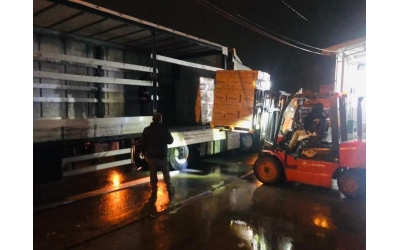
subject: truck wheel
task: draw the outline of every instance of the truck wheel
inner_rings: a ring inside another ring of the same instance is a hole
[[[254,172],[256,176],[259,181],[265,184],[276,184],[282,181],[284,175],[283,174],[283,169],[281,165],[277,160],[272,157],[266,157],[258,159],[257,160],[254,165]]]
[[[253,147],[254,142],[254,138],[252,134],[248,134],[242,133],[240,136],[240,141],[241,141],[240,145],[240,149],[243,151],[250,151]]]
[[[172,169],[177,170],[183,170],[187,168],[188,164],[192,157],[191,158],[191,153],[188,146],[184,145],[186,146],[182,146],[168,149],[168,158]]]
[[[339,176],[338,181],[338,187],[341,192],[347,197],[353,199],[359,199],[365,191],[366,186],[365,185],[365,175],[358,171],[352,170],[346,170]]]

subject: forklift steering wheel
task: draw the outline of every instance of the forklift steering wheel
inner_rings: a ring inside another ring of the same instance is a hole
[[[293,120],[292,127],[292,129],[293,131],[298,130],[304,129],[303,126],[303,124],[302,124],[298,121],[297,120]]]

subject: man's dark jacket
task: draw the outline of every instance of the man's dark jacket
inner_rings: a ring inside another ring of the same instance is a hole
[[[324,115],[322,111],[312,110],[307,116],[303,118],[304,130],[305,128],[306,132],[311,132],[311,133],[315,132],[316,128],[316,127],[313,120],[318,119],[321,121],[319,121],[321,126],[324,126],[325,122],[327,117],[325,116]]]
[[[167,144],[172,144],[174,140],[170,132],[166,127],[159,123],[152,122],[149,126],[145,128],[142,134],[141,141],[141,145],[142,153],[147,154],[147,157],[151,158],[162,159],[167,157],[168,148],[167,150]]]

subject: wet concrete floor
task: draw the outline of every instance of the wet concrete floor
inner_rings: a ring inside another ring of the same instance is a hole
[[[164,182],[160,181],[157,199],[151,199],[149,182],[120,189],[116,188],[101,195],[89,195],[81,199],[73,199],[59,206],[46,207],[46,204],[54,204],[63,199],[92,191],[97,188],[112,188],[106,173],[97,181],[87,182],[86,186],[82,185],[83,180],[71,179],[47,185],[54,189],[46,189],[45,185],[36,188],[36,195],[33,218],[33,249],[40,249],[271,249],[366,249],[366,200],[356,201],[345,199],[339,192],[333,182],[333,189],[321,188],[293,183],[276,186],[266,186],[257,181],[252,172],[252,164],[256,158],[255,154],[243,155],[229,153],[202,160],[198,168],[205,171],[194,170],[174,175],[171,180],[176,188],[176,194],[169,199]],[[146,171],[139,173],[125,174],[119,173],[125,184],[146,176]],[[116,169],[107,171],[115,174]],[[68,188],[68,184],[74,188]]]

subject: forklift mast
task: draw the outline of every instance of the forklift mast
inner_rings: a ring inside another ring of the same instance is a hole
[[[285,111],[293,96],[285,92],[281,91],[277,93],[275,92],[269,92],[265,99],[265,103],[264,108],[262,115],[261,122],[261,130],[260,143],[267,143],[272,146],[277,137],[282,123],[283,123],[281,114]]]
[[[330,101],[330,115],[329,113],[330,120],[331,132],[332,146],[332,150],[335,155],[338,155],[339,151],[339,128],[338,123],[339,125],[338,108],[338,100],[336,96],[331,96]],[[339,104],[339,111],[340,113],[340,108],[341,106]]]

